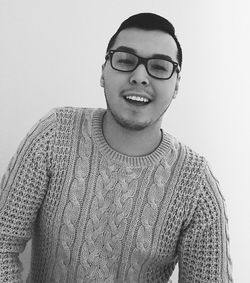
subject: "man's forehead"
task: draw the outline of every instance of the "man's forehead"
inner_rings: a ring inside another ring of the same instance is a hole
[[[174,40],[170,35],[165,32],[156,30],[151,31],[134,28],[128,28],[130,29],[125,29],[120,32],[117,37],[112,49],[116,49],[122,46],[122,47],[126,46],[127,48],[132,50],[139,55],[147,57],[156,54],[160,54],[168,56],[172,58],[172,59],[176,59],[177,55],[177,46]]]

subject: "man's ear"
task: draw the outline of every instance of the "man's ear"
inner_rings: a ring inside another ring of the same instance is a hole
[[[180,75],[178,74],[177,76],[175,88],[174,93],[172,98],[175,99],[178,93],[180,80]]]
[[[104,87],[104,73],[103,75],[104,69],[104,63],[102,66],[102,72],[100,80],[100,86],[103,87]]]

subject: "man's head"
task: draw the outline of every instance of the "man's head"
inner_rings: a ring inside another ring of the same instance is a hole
[[[148,13],[133,16],[123,22],[108,44],[106,59],[102,69],[101,84],[104,89],[108,110],[108,114],[116,123],[125,128],[131,130],[142,130],[148,128],[159,128],[161,123],[162,116],[169,106],[173,98],[177,95],[180,76],[179,75],[180,68],[182,61],[182,54],[180,45],[175,35],[174,28],[167,20],[157,15]]]
[[[157,30],[160,31],[167,33],[173,38],[176,44],[177,48],[177,57],[180,68],[181,68],[182,64],[182,49],[180,44],[175,33],[175,29],[173,25],[166,19],[158,15],[151,13],[142,13],[131,16],[123,22],[122,23],[116,32],[111,38],[108,44],[106,52],[108,53],[109,50],[113,47],[117,37],[120,32],[125,29],[132,28],[136,28],[141,29],[147,31]]]

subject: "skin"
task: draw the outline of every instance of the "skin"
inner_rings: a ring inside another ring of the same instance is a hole
[[[107,106],[107,111],[103,123],[103,131],[106,139],[110,146],[121,153],[128,155],[137,156],[145,155],[150,153],[159,145],[162,136],[161,131],[162,116],[168,108],[172,100],[177,95],[180,78],[176,72],[172,76],[169,80],[159,80],[149,76],[144,66],[140,65],[132,72],[125,73],[113,70],[110,64],[110,59],[102,66],[101,85],[104,89]],[[154,56],[154,54],[161,54],[170,57],[173,61],[177,62],[177,47],[173,38],[168,34],[161,31],[146,31],[135,28],[129,28],[120,32],[112,49],[116,50],[124,47],[133,49],[135,54],[145,58]],[[127,102],[124,98],[127,94],[132,95],[138,95],[150,99],[150,103],[144,106],[136,106]]]

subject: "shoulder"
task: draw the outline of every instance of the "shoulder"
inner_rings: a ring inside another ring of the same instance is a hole
[[[53,114],[56,121],[59,125],[64,125],[71,124],[75,121],[79,120],[84,119],[91,121],[93,116],[94,112],[98,110],[99,109],[91,108],[86,108],[76,107],[67,106],[63,107],[60,107],[54,108],[49,112],[51,116]]]
[[[205,189],[204,187],[211,192],[216,189],[217,181],[213,175],[207,160],[205,157],[177,139],[173,136],[169,134],[163,133],[168,136],[169,144],[169,151],[165,158],[166,162],[169,164],[169,160],[174,160],[174,162],[172,161],[171,172],[176,184],[175,187],[177,191],[185,196],[186,200],[189,204],[188,205],[192,204],[192,207],[195,207],[197,202],[199,198],[203,198]]]
[[[65,107],[58,107],[51,110],[46,116],[50,116],[53,120],[55,125],[54,129],[55,135],[55,144],[65,145],[70,146],[71,143],[77,140],[81,137],[85,137],[92,138],[92,131],[93,125],[95,118],[103,114],[105,110],[101,108],[89,108],[73,107],[67,106]]]
[[[211,165],[205,157],[181,142],[174,137],[169,135],[171,142],[171,149],[175,154],[177,156],[175,166],[175,172],[178,176],[179,181],[177,186],[178,191],[182,191],[184,193],[186,206],[189,208],[187,218],[191,221],[190,217],[196,210],[197,212],[202,211],[209,208],[209,211],[223,211],[224,205],[225,200],[222,194],[220,187],[219,182],[211,168]]]
[[[192,174],[197,176],[203,174],[205,169],[207,165],[207,161],[205,157],[177,139],[177,138],[172,135],[168,133],[164,132],[164,134],[169,144],[169,149],[168,153],[165,157],[165,159],[169,159],[170,158],[175,159],[175,163],[176,169],[177,169],[181,172],[186,173],[183,175],[187,175]]]
[[[91,113],[95,111],[95,109],[88,108],[66,107],[56,107],[49,111],[38,120],[28,132],[20,145],[22,148],[22,144],[28,140],[37,140],[41,143],[44,139],[44,143],[47,143],[47,139],[54,142],[63,139],[67,138],[69,140],[73,132],[79,129],[81,122],[82,117],[87,116],[91,117],[92,115]]]

